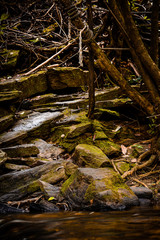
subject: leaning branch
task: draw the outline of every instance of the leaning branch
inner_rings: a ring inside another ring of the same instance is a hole
[[[53,59],[60,54],[69,47],[77,40],[75,39],[67,45],[62,49],[55,54],[53,55],[45,61],[33,69],[28,72],[24,74],[26,76],[32,73],[38,69],[42,67],[52,60]]]

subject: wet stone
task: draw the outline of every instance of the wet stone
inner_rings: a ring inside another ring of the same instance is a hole
[[[152,190],[149,189],[145,187],[136,187],[132,186],[134,187],[130,187],[131,189],[135,194],[135,196],[136,194],[138,198],[145,199],[151,199],[153,197],[153,193]]]
[[[38,154],[39,152],[38,148],[33,144],[23,144],[21,145],[14,146],[12,147],[2,148],[3,151],[6,152],[9,157],[25,157],[34,156]]]
[[[11,128],[9,132],[1,134],[0,137],[0,145],[3,146],[7,146],[10,144],[17,143],[21,140],[27,137],[27,136],[32,137],[37,137],[46,136],[46,134],[49,134],[49,129],[54,126],[54,121],[59,118],[63,116],[63,114],[57,111],[58,112],[52,112],[36,113],[28,115],[28,118],[20,120]]]

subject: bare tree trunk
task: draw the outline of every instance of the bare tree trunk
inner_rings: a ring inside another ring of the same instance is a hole
[[[151,41],[150,54],[154,62],[158,65],[158,26],[159,12],[159,8],[160,0],[154,0],[153,3],[152,11],[151,24]]]
[[[148,74],[136,53],[134,48],[133,47],[129,37],[128,34],[125,23],[124,19],[118,7],[116,0],[110,0],[109,3],[109,7],[108,4],[105,2],[111,13],[119,25],[124,36],[125,40],[128,45],[130,49],[130,51],[135,62],[145,84],[149,92],[153,103],[154,103],[156,109],[160,104],[160,98],[157,86],[154,83],[151,78]]]
[[[88,46],[89,52],[89,103],[88,118],[93,119],[94,117],[95,100],[95,82],[94,65],[94,55],[90,46]],[[88,21],[89,27],[93,32],[93,17],[91,4],[91,0],[87,0],[87,9]]]
[[[134,22],[129,8],[128,1],[129,0],[117,0],[117,3],[120,4],[122,14],[124,17],[125,24],[128,36],[129,36],[129,40],[141,62],[144,65],[145,69],[149,74],[152,78],[158,89],[158,85],[160,84],[160,71],[158,67],[154,62],[150,56],[140,36],[137,28]]]

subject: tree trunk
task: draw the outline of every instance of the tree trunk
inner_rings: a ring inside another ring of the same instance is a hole
[[[119,25],[124,36],[125,40],[129,47],[134,61],[137,66],[137,67],[148,90],[152,100],[155,106],[155,110],[160,104],[160,99],[158,89],[154,83],[151,78],[148,74],[136,53],[134,48],[133,48],[132,44],[128,35],[127,28],[125,24],[124,18],[121,13],[119,8],[118,7],[116,0],[112,0],[110,1],[109,2],[109,7],[105,0],[105,2],[112,15]]]
[[[151,42],[150,53],[151,57],[156,64],[158,65],[158,41],[159,43],[158,34],[158,28],[159,12],[159,8],[160,0],[154,0],[153,3],[152,11],[151,24]]]
[[[137,28],[134,22],[129,8],[128,1],[129,0],[117,0],[117,3],[120,4],[122,14],[124,17],[125,24],[130,43],[135,50],[135,51],[141,62],[144,65],[145,69],[149,74],[158,88],[158,86],[160,83],[160,71],[158,67],[154,62],[150,56],[140,36]]]
[[[95,82],[94,65],[94,59],[92,50],[89,45],[88,47],[89,53],[89,103],[88,118],[93,120],[94,116],[95,100],[95,85],[94,80]],[[93,32],[93,17],[91,4],[91,0],[87,0],[87,9],[88,21],[89,27]]]

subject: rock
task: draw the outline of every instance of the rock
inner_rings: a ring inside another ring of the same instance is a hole
[[[66,165],[62,162],[52,161],[54,162],[44,164],[33,168],[21,171],[16,171],[2,175],[0,177],[0,201],[3,202],[8,201],[19,200],[31,193],[32,193],[40,189],[40,185],[39,180],[40,180],[55,184],[58,181],[65,179],[65,173],[63,173],[64,165]]]
[[[59,101],[67,101],[72,100],[76,97],[72,94],[66,95],[59,95],[51,93],[47,93],[49,94],[40,95],[35,97],[30,100],[31,106],[33,108],[41,107],[41,108],[43,107],[52,106],[54,102]]]
[[[20,91],[13,90],[11,91],[6,91],[0,92],[0,103],[1,105],[5,103],[5,104],[7,103],[9,104],[15,102],[20,101],[22,97],[22,92]]]
[[[152,203],[151,199],[141,198],[139,198],[140,206],[151,206],[152,204]]]
[[[53,185],[43,181],[39,180],[40,186],[41,191],[43,192],[47,200],[51,197],[55,198],[53,199],[56,200],[57,200],[57,198],[60,192],[60,187],[54,186]]]
[[[84,99],[75,99],[77,100],[64,101],[60,102],[56,102],[52,105],[55,106],[60,107],[64,106],[62,107],[66,106],[67,108],[67,106],[71,109],[77,109],[82,108],[86,109],[86,108],[88,104],[88,100]]]
[[[0,166],[4,164],[6,162],[7,158],[7,154],[0,149]]]
[[[65,163],[62,163],[58,165],[57,168],[50,169],[50,171],[45,174],[42,175],[40,179],[42,181],[48,182],[48,183],[52,184],[56,184],[56,183],[61,181],[65,179],[66,179],[65,168]]]
[[[130,170],[130,163],[123,161],[120,160],[120,161],[115,162],[115,164],[120,173],[123,174],[125,172]]]
[[[68,138],[74,138],[80,136],[80,135],[85,133],[86,132],[90,132],[92,128],[92,124],[89,122],[85,122],[87,123],[82,123],[70,126],[69,128],[68,126],[68,130],[69,130],[66,136]]]
[[[63,183],[61,190],[61,194],[59,198],[61,200],[69,202],[73,210],[94,210],[92,211],[101,210],[110,210],[108,209],[116,210],[125,209],[126,207],[138,205],[139,203],[137,196],[133,193],[131,189],[124,183],[122,179],[113,169],[109,168],[100,168],[96,169],[92,168],[78,168],[76,172],[68,179]]]
[[[7,153],[8,156],[13,158],[16,157],[21,157],[36,156],[39,152],[38,148],[33,144],[21,144],[23,145],[18,145],[11,147],[2,148],[3,151]]]
[[[107,100],[101,101],[97,101],[95,105],[97,109],[98,108],[116,108],[125,106],[132,103],[132,100],[128,98],[116,98],[118,99]]]
[[[46,71],[40,71],[38,72],[25,77],[17,76],[11,79],[3,81],[0,82],[0,87],[1,91],[5,91],[6,89],[10,91],[14,90],[21,91],[23,99],[39,93],[45,92],[47,89],[48,88],[46,75]]]
[[[40,202],[36,203],[31,203],[30,206],[30,212],[58,212],[59,210],[59,208],[54,204],[45,200],[41,200]]]
[[[94,115],[95,119],[102,120],[106,121],[107,118],[108,121],[122,118],[122,116],[116,111],[107,109],[99,108],[97,109],[95,109],[95,111]]]
[[[145,199],[151,199],[153,197],[153,193],[152,190],[145,187],[136,187],[132,186],[134,187],[130,187],[131,189],[135,194],[138,198]]]
[[[114,155],[117,156],[121,154],[121,150],[120,145],[117,144],[113,142],[108,140],[103,140],[104,139],[100,140],[95,140],[95,142],[94,142],[97,147],[98,147],[108,156]]]
[[[24,139],[28,136],[31,138],[35,137],[39,137],[44,136],[46,137],[49,133],[51,127],[53,127],[54,123],[55,120],[63,116],[63,114],[59,112],[47,112],[43,113],[36,113],[28,115],[28,118],[17,121],[17,122],[13,128],[11,128],[9,132],[1,134],[0,137],[0,146],[7,146],[11,144],[13,144],[20,143],[22,139]]]
[[[68,88],[78,88],[80,89],[85,87],[86,85],[87,87],[87,81],[89,78],[88,72],[86,70],[85,72],[80,69],[81,68],[69,67],[56,67],[58,68],[49,69],[47,73],[48,78],[50,86],[54,91],[57,90]]]
[[[0,120],[0,133],[5,131],[7,129],[12,126],[14,122],[13,115],[9,115],[7,116],[1,117]]]
[[[77,169],[79,167],[70,160],[69,159],[66,163],[65,169],[65,173],[68,177],[75,173],[75,172]]]
[[[105,167],[110,166],[110,161],[108,157],[97,147],[92,145],[86,144],[80,144],[76,146],[75,151],[73,157],[73,158],[78,165],[81,166],[87,165],[88,166],[95,168],[101,167]]]
[[[7,204],[1,203],[0,201],[0,214],[4,214],[19,213],[24,213],[25,211],[21,209],[19,209],[15,207],[10,206]]]
[[[5,163],[5,165],[4,165],[6,169],[19,171],[23,170],[30,169],[30,167],[24,165],[20,165],[9,163]]]
[[[65,149],[63,149],[59,147],[57,147],[52,144],[50,144],[45,141],[41,139],[37,139],[33,141],[34,145],[39,149],[39,152],[38,157],[43,158],[56,158],[65,151],[63,150]]]

